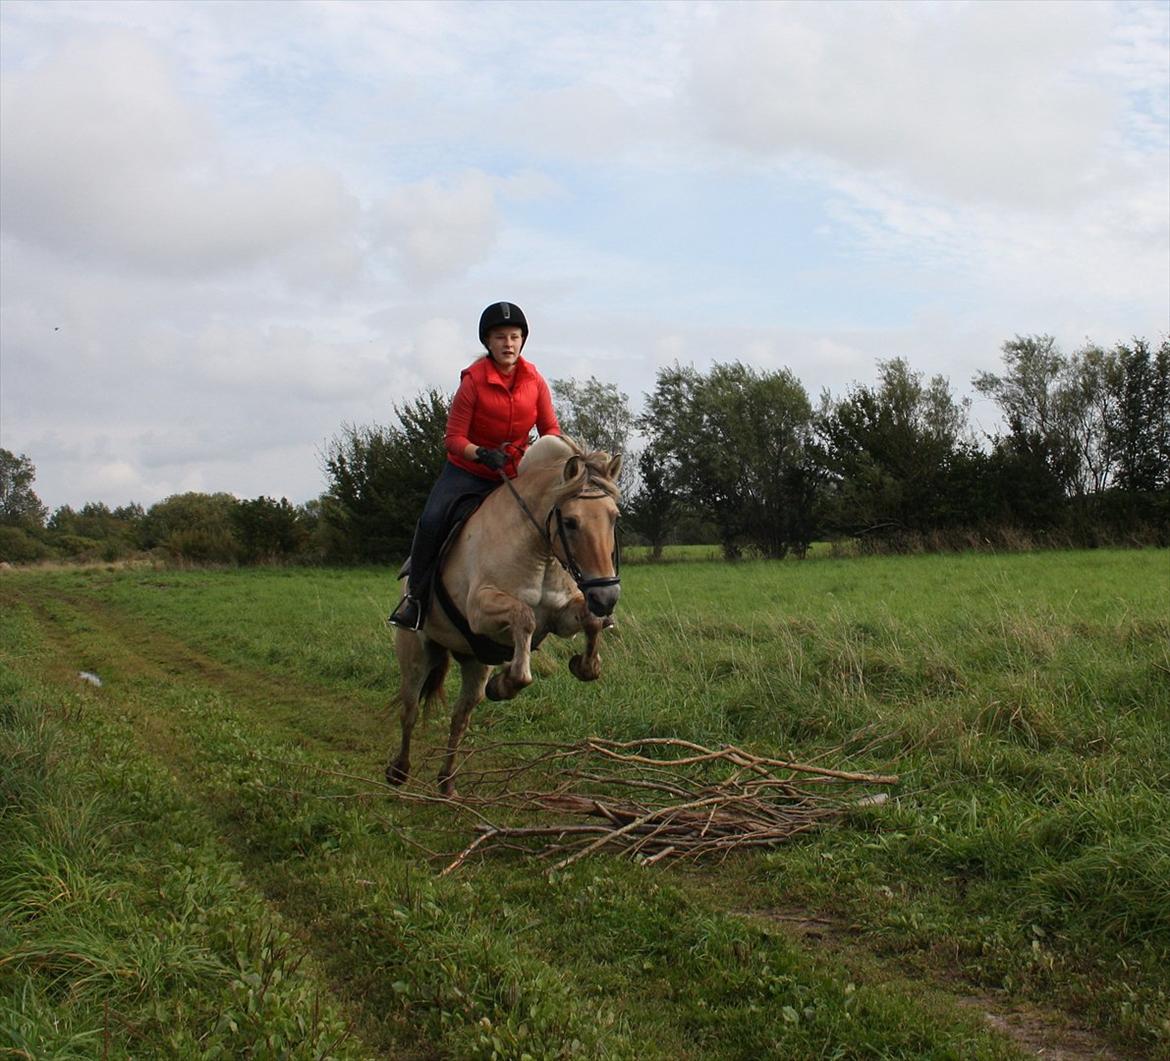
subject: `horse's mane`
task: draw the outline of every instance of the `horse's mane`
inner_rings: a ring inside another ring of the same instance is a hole
[[[582,458],[577,474],[568,479],[563,479],[555,486],[552,504],[558,504],[579,493],[587,483],[601,490],[617,501],[620,496],[620,488],[609,475],[609,468],[612,458],[608,452],[599,450],[587,452],[577,443],[567,436],[545,435],[538,439],[527,451],[518,466],[518,475],[523,476],[554,465],[562,467],[573,457]]]

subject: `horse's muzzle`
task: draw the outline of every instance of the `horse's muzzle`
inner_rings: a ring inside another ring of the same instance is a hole
[[[619,583],[605,586],[589,588],[585,593],[585,597],[588,609],[594,616],[603,617],[611,615],[615,608],[620,596],[621,588]]]

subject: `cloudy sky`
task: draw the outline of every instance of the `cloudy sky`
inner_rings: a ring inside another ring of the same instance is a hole
[[[508,298],[526,309],[533,331],[527,354],[550,379],[594,376],[622,387],[637,408],[663,364],[742,360],[762,368],[791,367],[813,395],[873,380],[876,359],[900,356],[966,394],[976,370],[997,368],[1001,343],[1016,334],[1052,333],[1065,350],[1142,335],[1157,342],[1170,328],[1170,7],[1167,3],[299,2],[3,2],[0,6],[0,446],[32,458],[45,504],[145,503],[188,489],[309,500],[324,489],[319,452],[344,423],[389,423],[394,405],[433,385],[449,391],[477,351],[476,322],[485,303]],[[994,428],[994,409],[976,404],[980,426]]]

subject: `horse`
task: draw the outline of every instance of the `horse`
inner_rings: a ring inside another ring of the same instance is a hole
[[[531,683],[530,654],[550,632],[567,639],[584,630],[585,651],[570,658],[569,670],[579,681],[595,681],[601,673],[598,645],[620,596],[616,541],[621,458],[602,451],[587,452],[569,439],[551,435],[539,438],[519,461],[517,477],[491,492],[457,532],[435,576],[435,593],[421,630],[396,629],[395,650],[400,669],[401,745],[386,769],[386,781],[397,786],[409,778],[411,737],[421,703],[440,696],[452,655],[461,667],[461,688],[454,705],[445,756],[438,778],[442,795],[455,796],[455,759],[475,706],[486,696],[495,701],[510,699]],[[507,661],[504,667],[489,678],[492,664]]]

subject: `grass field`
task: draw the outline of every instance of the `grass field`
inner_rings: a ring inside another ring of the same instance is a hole
[[[0,579],[0,1050],[27,1057],[272,1056],[319,1057],[865,1058],[1170,1057],[1170,554],[1153,550],[741,563],[693,562],[626,567],[618,626],[603,648],[603,680],[581,685],[568,675],[569,644],[547,644],[535,659],[536,683],[512,702],[480,706],[466,743],[671,736],[901,777],[891,801],[768,852],[738,854],[717,865],[654,864],[595,855],[550,878],[540,862],[511,853],[472,859],[450,876],[428,851],[457,851],[470,828],[447,807],[405,802],[376,785],[395,739],[391,639],[383,624],[395,585],[385,570],[5,570]],[[447,721],[438,711],[421,728],[424,747],[441,744]]]

